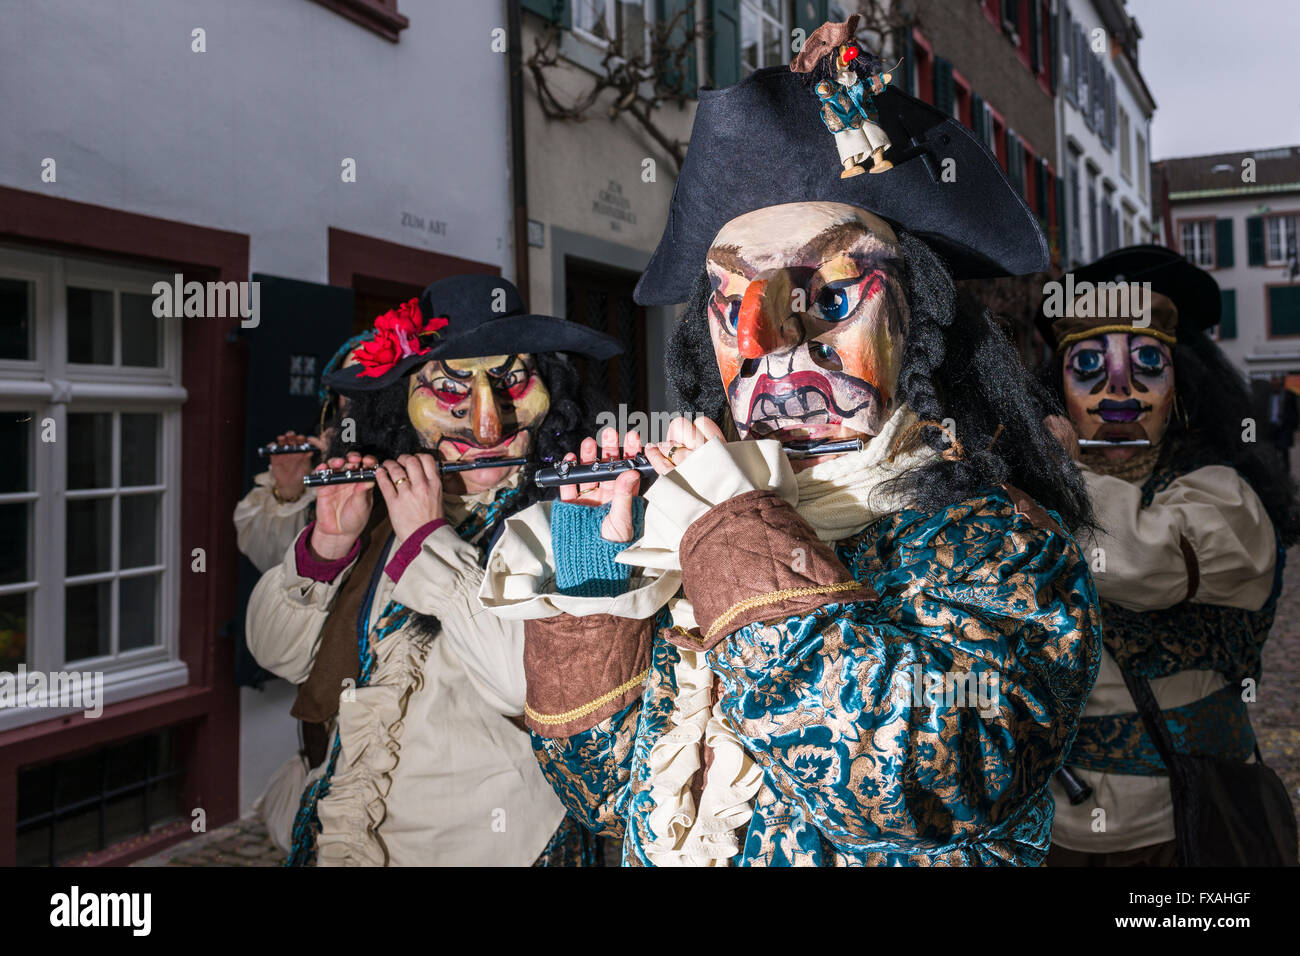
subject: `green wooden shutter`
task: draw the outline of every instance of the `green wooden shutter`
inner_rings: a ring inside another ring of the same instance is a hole
[[[1236,315],[1236,301],[1235,290],[1229,289],[1221,289],[1221,315],[1219,325],[1219,340],[1235,339],[1237,334]]]
[[[1061,78],[1061,53],[1059,39],[1059,20],[1057,12],[1051,12],[1049,20],[1049,73],[1050,89],[1053,95],[1057,94]]]
[[[1036,211],[1045,228],[1049,218],[1049,204],[1047,192],[1048,186],[1048,174],[1046,161],[1040,158],[1035,160],[1034,168],[1035,178]]]
[[[681,44],[683,37],[693,32],[695,0],[657,0],[657,16],[661,24],[666,24],[683,9],[685,13],[667,40],[668,44],[673,46]],[[679,71],[666,64],[663,69],[662,82],[671,89],[682,91],[693,95],[698,87],[698,74],[696,60],[693,50],[695,41],[691,41],[692,51],[684,62],[684,69]]]
[[[1234,266],[1233,234],[1232,230],[1233,222],[1231,218],[1216,220],[1215,232],[1216,268],[1227,268]]]
[[[794,0],[794,27],[803,30],[805,39],[816,29],[828,21],[829,17],[828,10],[829,0]]]
[[[571,5],[569,0],[521,0],[521,8],[533,12],[564,29],[570,29],[572,25]]]
[[[1248,266],[1262,266],[1266,264],[1263,216],[1253,216],[1246,219],[1248,250]]]
[[[915,49],[911,26],[900,28],[897,48],[903,58],[901,84],[904,91],[911,95],[916,96],[915,84],[913,80],[915,68]]]
[[[1028,6],[1029,10],[1029,33],[1031,68],[1035,75],[1042,69],[1042,39],[1039,0],[1029,0]]]
[[[934,64],[934,105],[945,114],[952,115],[955,91],[952,63],[942,58],[936,57]]]
[[[709,0],[709,45],[711,76],[714,87],[728,86],[737,82],[741,79],[741,58],[739,0]]]
[[[984,100],[979,95],[972,92],[971,97],[971,128],[975,137],[982,144],[986,144],[987,138],[984,119]]]
[[[1300,285],[1273,286],[1267,290],[1269,309],[1269,335],[1278,336],[1300,335]]]

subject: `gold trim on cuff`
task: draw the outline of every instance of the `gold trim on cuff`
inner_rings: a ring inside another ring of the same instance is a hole
[[[833,584],[780,590],[742,600],[729,608],[714,621],[705,636],[706,641],[710,639],[740,614],[754,608],[779,602],[786,599],[851,590],[861,587],[861,583],[855,580]]]
[[[585,716],[614,700],[633,688],[647,680],[649,672],[648,668],[637,676],[587,704],[559,714],[541,714],[532,709],[529,705],[525,704],[525,715],[536,723],[544,725],[560,725]]]

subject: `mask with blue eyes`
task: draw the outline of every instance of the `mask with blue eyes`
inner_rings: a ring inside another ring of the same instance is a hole
[[[743,438],[826,439],[874,436],[896,407],[897,376],[907,324],[906,298],[901,288],[902,253],[892,228],[873,214],[845,204],[817,202],[786,204],[753,211],[728,222],[715,238],[707,260],[712,293],[708,306],[708,320],[720,372],[737,429]]]
[[[1146,439],[1155,447],[1163,437],[1174,405],[1175,379],[1170,346],[1153,336],[1126,332],[1111,332],[1074,342],[1068,346],[1063,357],[1063,381],[1066,409],[1080,438],[1113,441]],[[1109,458],[1129,457],[1136,452],[1131,449],[1105,449],[1104,454]]]

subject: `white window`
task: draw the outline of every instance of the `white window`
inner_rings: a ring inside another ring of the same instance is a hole
[[[1131,216],[1126,213],[1123,220],[1123,229],[1122,246],[1127,247],[1134,244],[1134,224]]]
[[[1139,132],[1136,137],[1136,159],[1137,167],[1136,171],[1139,196],[1144,200],[1147,198],[1147,191],[1149,172],[1146,154],[1146,140]]]
[[[741,28],[741,63],[743,72],[749,72],[759,68],[783,64],[789,61],[789,30],[787,4],[780,0],[740,0]]]
[[[1199,266],[1213,268],[1215,264],[1213,220],[1200,220],[1181,223],[1181,252],[1192,263]]]
[[[654,20],[653,0],[575,0],[572,15],[572,24],[574,32],[585,39],[605,48],[613,41],[628,59],[643,58],[651,48],[651,32]]]
[[[185,666],[177,657],[179,583],[182,566],[179,526],[180,407],[186,395],[181,383],[180,320],[154,317],[152,284],[172,277],[134,269],[11,250],[0,250],[0,435],[8,461],[0,473],[0,670],[102,672],[105,704],[187,683]],[[59,710],[30,707],[0,711],[0,729],[52,718]]]
[[[1295,252],[1297,240],[1297,216],[1270,216],[1265,219],[1267,259],[1268,265],[1285,265]]]
[[[1125,181],[1132,183],[1130,136],[1130,122],[1128,112],[1121,106],[1118,110],[1118,128],[1120,160],[1120,168],[1121,174]]]

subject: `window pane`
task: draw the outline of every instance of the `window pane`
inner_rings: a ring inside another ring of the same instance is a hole
[[[111,487],[112,441],[112,415],[108,413],[72,413],[67,416],[67,488],[74,489],[106,488]]]
[[[70,577],[110,570],[112,566],[111,511],[113,498],[101,498],[69,500],[66,505],[66,540],[67,554],[66,575]]]
[[[121,413],[121,485],[125,487],[157,484],[159,480],[159,435],[161,415],[152,413]]]
[[[27,659],[26,636],[30,629],[30,593],[0,595],[0,671],[14,672],[18,664],[25,663]]]
[[[159,643],[158,614],[159,577],[154,575],[120,579],[119,610],[120,615],[119,650],[151,646]]]
[[[30,502],[0,504],[0,584],[9,584],[31,580],[29,540],[32,514]]]
[[[153,298],[148,295],[132,293],[121,293],[120,298],[122,333],[122,365],[127,366],[162,367],[162,351],[161,320],[153,314]]]
[[[621,45],[624,55],[631,59],[641,58],[645,54],[646,32],[645,7],[644,0],[620,0],[618,8]]]
[[[161,494],[143,495],[125,495],[121,497],[121,558],[119,567],[123,569],[153,565],[158,563],[159,548],[158,543],[158,514]]]
[[[113,364],[113,295],[112,291],[84,289],[68,286],[67,293],[68,332],[68,361],[72,363],[95,364]]]
[[[8,467],[0,468],[0,494],[32,490],[31,460],[33,416],[31,412],[0,412],[0,447],[4,448],[9,459]]]
[[[764,41],[763,66],[771,66],[780,64],[784,62],[784,36],[779,23],[772,21],[764,21],[763,27]]]
[[[110,649],[111,581],[85,585],[70,586],[65,589],[65,657],[68,662],[108,654]]]
[[[760,63],[760,18],[757,12],[748,6],[742,4],[741,13],[741,54],[742,68],[747,71],[755,69]]]
[[[35,297],[33,284],[24,280],[0,279],[0,359],[31,360],[34,356],[33,334],[34,330],[33,310]]]

